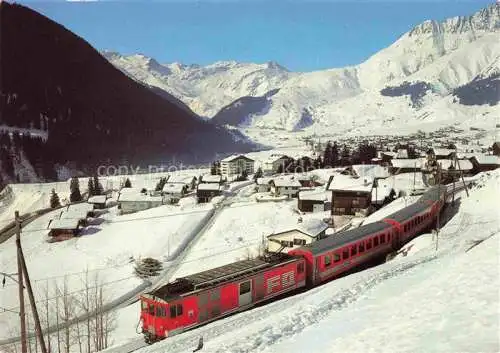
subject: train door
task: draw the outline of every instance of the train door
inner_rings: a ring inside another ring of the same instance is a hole
[[[252,283],[251,279],[246,281],[242,282],[239,283],[239,307],[246,306],[252,303]]]
[[[398,227],[394,227],[392,231],[392,248],[393,250],[397,250],[400,248],[400,244],[401,232],[399,228]]]
[[[259,301],[263,299],[264,299],[265,295],[264,276],[261,274],[254,278],[255,292],[255,301]]]

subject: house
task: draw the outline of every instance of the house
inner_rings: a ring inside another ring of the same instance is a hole
[[[231,180],[236,177],[240,175],[244,172],[248,175],[254,173],[254,167],[255,161],[243,155],[234,155],[228,157],[221,160],[220,165],[220,169],[221,173],[227,180]]]
[[[93,205],[93,209],[102,209],[106,208],[106,203],[107,195],[96,195],[88,198],[87,203]]]
[[[386,178],[390,176],[389,168],[374,164],[359,164],[357,165],[353,165],[350,167],[352,176],[362,178],[366,177],[373,178],[381,179],[382,178]]]
[[[381,164],[384,165],[388,165],[393,158],[397,155],[397,153],[389,151],[381,151],[380,154]]]
[[[491,155],[474,155],[470,160],[473,166],[473,173],[475,174],[481,172],[492,170],[496,169],[500,167],[500,158],[499,156]]]
[[[331,211],[332,215],[354,215],[359,212],[368,213],[368,210],[371,205],[373,183],[373,179],[367,178],[353,178],[349,176],[339,174],[334,176],[329,184],[328,189],[332,194],[331,198],[332,202]]]
[[[500,142],[496,141],[498,142],[494,142],[492,146],[493,155],[500,156]]]
[[[126,192],[124,193],[120,193],[117,200],[118,204],[118,208],[120,209],[122,214],[132,213],[160,206],[163,204],[163,196],[152,196],[146,193],[132,193]]]
[[[73,218],[69,218],[67,219],[54,219],[50,221],[47,227],[49,230],[48,236],[53,237],[58,237],[62,238],[61,240],[70,238],[79,234],[81,223],[79,219]]]
[[[419,158],[421,159],[391,159],[389,166],[389,172],[394,175],[395,174],[414,172],[419,172],[424,167],[425,159]]]
[[[183,197],[187,190],[187,185],[186,185],[182,183],[169,183],[164,185],[162,191],[164,198],[164,202],[173,204],[176,203]]]
[[[463,175],[472,175],[473,169],[473,165],[470,160],[465,159],[461,160],[445,159],[440,159],[435,162],[440,165],[442,173],[446,175],[454,175],[458,176]]]
[[[261,177],[263,178],[258,178],[256,181],[255,191],[258,192],[270,192],[271,190],[271,182],[273,179],[274,178],[266,177]]]
[[[400,159],[408,159],[409,157],[408,150],[406,149],[398,149],[395,158]]]
[[[263,172],[267,174],[276,174],[279,172],[280,168],[284,170],[286,163],[290,158],[288,156],[281,154],[271,154],[271,155],[268,160],[264,162],[263,167]]]
[[[186,186],[186,191],[194,191],[197,179],[195,176],[190,176],[186,177],[186,176],[171,175],[166,183],[171,184],[181,184]],[[191,187],[194,186],[193,188]]]
[[[267,237],[267,250],[270,252],[287,252],[295,248],[309,244],[325,237],[325,232],[328,227],[328,225],[321,220],[315,219],[312,219],[299,223],[295,226],[284,228],[272,234]]]
[[[214,175],[206,174],[202,176],[201,177],[200,183],[215,183],[221,185],[222,185],[224,181],[222,175]]]
[[[293,197],[297,196],[299,190],[302,186],[299,181],[292,176],[284,176],[280,177],[273,178],[271,182],[271,193],[275,196],[284,196]]]
[[[298,195],[298,209],[303,212],[321,212],[325,211],[330,210],[331,206],[331,193],[327,191],[300,191]]]
[[[221,191],[222,189],[221,185],[220,185],[216,183],[202,183],[198,185],[197,190],[197,199],[199,203],[205,203],[210,202],[213,197],[221,195]]]
[[[427,152],[428,156],[432,156],[435,159],[449,159],[453,158],[455,153],[456,153],[456,150],[452,149],[442,148],[438,148],[432,147],[434,148],[430,148]]]
[[[309,188],[314,188],[312,187],[318,186],[314,180],[313,176],[312,175],[308,175],[302,174],[296,176],[297,181],[301,184],[302,187]]]

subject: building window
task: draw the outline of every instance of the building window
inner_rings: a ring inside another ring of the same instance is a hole
[[[334,253],[334,261],[335,263],[339,262],[341,258],[339,253]]]
[[[293,241],[293,244],[296,245],[306,245],[306,240],[304,239],[296,239],[296,237]]]
[[[282,240],[280,242],[282,246],[287,247],[293,247],[293,243],[292,241]]]
[[[324,263],[325,267],[327,267],[331,265],[331,260],[330,255],[325,255],[324,259]]]
[[[250,281],[248,281],[240,283],[240,295],[242,295],[250,292],[251,288],[251,286]]]
[[[348,258],[349,258],[349,251],[350,250],[346,249],[344,251],[343,249],[342,255],[342,259],[345,260]]]
[[[304,272],[305,268],[305,266],[304,262],[300,262],[297,266],[297,271],[299,274]]]

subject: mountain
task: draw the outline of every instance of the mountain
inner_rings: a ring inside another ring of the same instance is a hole
[[[497,67],[500,60],[500,4],[493,4],[468,17],[457,17],[441,21],[426,21],[399,37],[397,41],[356,66],[305,73],[291,72],[275,63],[253,64],[230,62],[220,62],[204,67],[194,65],[168,64],[163,65],[142,55],[122,56],[117,53],[104,54],[110,62],[137,79],[166,90],[187,104],[196,113],[245,129],[259,131],[256,136],[265,131],[301,131],[312,133],[335,132],[374,133],[382,128],[391,132],[400,126],[410,129],[435,129],[437,125],[462,123],[472,115],[483,115],[498,108],[495,91],[498,80],[487,69]],[[461,97],[478,91],[458,88],[481,84],[484,99]],[[273,90],[279,91],[270,97],[264,95]]]
[[[243,140],[235,141],[234,133],[202,119],[175,98],[157,88],[152,88],[129,77],[118,70],[84,40],[57,23],[26,7],[4,2],[0,3],[1,58],[0,69],[0,130],[24,128],[47,135],[47,141],[35,138],[36,146],[28,153],[32,159],[47,164],[66,164],[70,161],[76,168],[91,169],[99,165],[136,164],[142,165],[166,163],[172,160],[201,163],[210,160],[218,153],[248,151],[253,145]],[[22,151],[26,135],[16,144]]]

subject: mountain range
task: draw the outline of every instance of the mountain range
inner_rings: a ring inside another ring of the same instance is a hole
[[[220,123],[235,126],[249,133],[268,130],[288,132],[301,131],[308,133],[335,132],[367,133],[385,130],[392,131],[400,126],[411,128],[435,129],[439,125],[470,124],[471,117],[478,118],[487,125],[499,118],[500,30],[500,4],[493,4],[470,16],[451,18],[441,22],[428,20],[416,26],[393,43],[358,65],[314,72],[291,72],[274,61],[262,64],[228,61],[215,63],[207,66],[185,65],[179,63],[161,64],[154,59],[141,54],[125,56],[109,51],[102,53],[113,65],[140,81],[163,89],[187,104],[195,113]]]
[[[21,138],[2,139],[0,166],[0,176],[7,180],[19,175],[16,166],[26,159],[32,164],[37,174],[54,175],[49,170],[56,166],[71,164],[74,170],[85,170],[90,173],[99,165],[134,165],[166,164],[174,160],[190,163],[201,163],[211,161],[219,153],[242,152],[251,150],[254,145],[238,133],[204,120],[190,110],[185,104],[161,89],[144,84],[127,76],[108,62],[102,55],[83,39],[52,20],[24,6],[1,1],[0,6],[0,133],[11,134],[17,130],[32,131]]]

